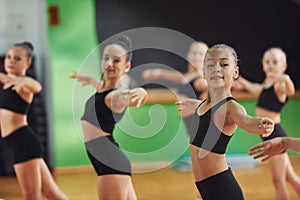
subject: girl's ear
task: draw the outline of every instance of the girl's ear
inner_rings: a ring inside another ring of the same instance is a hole
[[[283,66],[283,72],[285,72],[287,68],[287,63],[284,63]]]
[[[32,59],[30,57],[27,62],[27,66],[26,69],[28,69],[30,67],[32,63]]]
[[[127,63],[124,71],[127,73],[131,68],[131,62],[129,60]]]
[[[235,70],[234,78],[235,80],[238,79],[239,75],[239,67],[236,67]]]

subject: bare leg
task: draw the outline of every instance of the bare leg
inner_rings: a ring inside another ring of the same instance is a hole
[[[131,178],[130,181],[128,185],[128,196],[127,200],[137,200],[137,198],[134,190],[133,185],[131,181]]]
[[[114,174],[110,175],[98,176],[98,193],[99,199],[104,200],[114,200],[118,199],[119,200],[126,200],[130,199],[131,200],[136,200],[136,197],[134,191],[133,193],[128,190],[130,190],[131,178],[129,175],[119,175]]]
[[[20,163],[14,165],[14,169],[21,189],[23,197],[23,200],[38,200],[42,199],[42,189],[41,176],[39,168],[39,159],[33,159],[28,161]]]
[[[66,200],[68,199],[66,195],[62,192],[55,182],[48,168],[48,167],[43,159],[39,159],[39,166],[41,174],[42,186],[42,190],[43,194],[48,198],[46,199],[55,200]]]
[[[287,163],[288,160],[287,159],[286,153],[282,153],[271,158],[269,162],[271,168],[273,183],[274,184],[276,193],[275,194],[275,199],[278,200],[287,200],[288,198],[288,192],[286,184]]]
[[[290,183],[297,193],[300,198],[300,178],[295,172],[293,168],[289,158],[288,159],[288,155],[286,155],[287,157],[287,171],[286,178],[289,183]]]

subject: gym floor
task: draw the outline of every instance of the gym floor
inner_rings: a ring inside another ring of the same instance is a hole
[[[168,167],[163,169],[147,173],[133,174],[132,177],[134,187],[139,200],[195,200],[199,197],[194,182],[193,175],[191,171],[186,172],[180,171]],[[96,188],[97,178],[91,166],[86,167],[70,168],[59,168],[54,171],[53,175],[60,188],[66,193],[70,200],[97,200],[97,193]],[[274,200],[274,189],[271,178],[271,174],[267,163],[261,163],[254,167],[242,168],[234,168],[232,169],[243,190],[246,200]],[[11,200],[21,200],[21,192],[15,177],[0,177],[0,199]],[[292,156],[291,159],[294,168],[299,175],[300,173],[300,156]],[[288,185],[290,196],[290,200],[300,199],[290,185]],[[146,167],[150,168],[158,166],[147,165]],[[135,167],[142,167],[144,166],[132,166]]]

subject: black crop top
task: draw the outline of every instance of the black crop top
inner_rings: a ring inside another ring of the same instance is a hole
[[[196,135],[191,137],[191,141],[190,142],[191,144],[209,151],[212,152],[220,154],[224,154],[226,150],[227,145],[232,137],[226,135],[217,128],[215,124],[213,119],[213,115],[220,106],[221,106],[228,101],[232,100],[236,100],[232,97],[227,97],[219,102],[202,115],[200,115],[199,126]],[[206,100],[205,100],[197,107],[199,108]]]
[[[102,92],[98,92],[91,96],[88,100],[85,105],[85,110],[83,115],[81,119],[87,121],[106,132],[111,133],[113,133],[114,127],[116,123],[120,120],[124,113],[124,112],[120,113],[116,113],[106,106],[105,102],[105,98],[108,93],[112,91],[113,91],[113,89]]]
[[[277,97],[274,90],[274,85],[273,85],[270,87],[262,90],[262,91],[258,99],[257,106],[268,110],[276,112],[280,112],[286,103],[288,99],[288,97],[284,103],[280,102]]]
[[[7,89],[3,89],[1,85],[0,87],[0,108],[5,109],[21,114],[28,114],[30,106],[30,104],[24,100],[17,94],[15,90],[12,90],[12,86]]]

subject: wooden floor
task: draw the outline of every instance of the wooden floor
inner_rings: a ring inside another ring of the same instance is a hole
[[[164,168],[164,169],[153,172],[137,174],[133,174],[133,183],[139,200],[196,200],[198,196],[198,193],[195,187],[192,172],[183,172],[175,170],[171,168]],[[53,174],[60,188],[66,193],[70,200],[97,200],[96,181],[96,176],[92,169],[89,167],[72,170],[68,169],[58,169]],[[234,173],[243,190],[246,200],[270,200],[274,199],[274,190],[271,179],[271,175],[267,164],[259,164],[258,166],[250,168],[233,168]],[[20,190],[15,177],[0,177],[0,199],[11,200],[17,200],[21,199]],[[299,175],[300,173],[300,156],[296,156],[291,158],[294,168]],[[293,200],[300,199],[289,185],[290,199]]]

